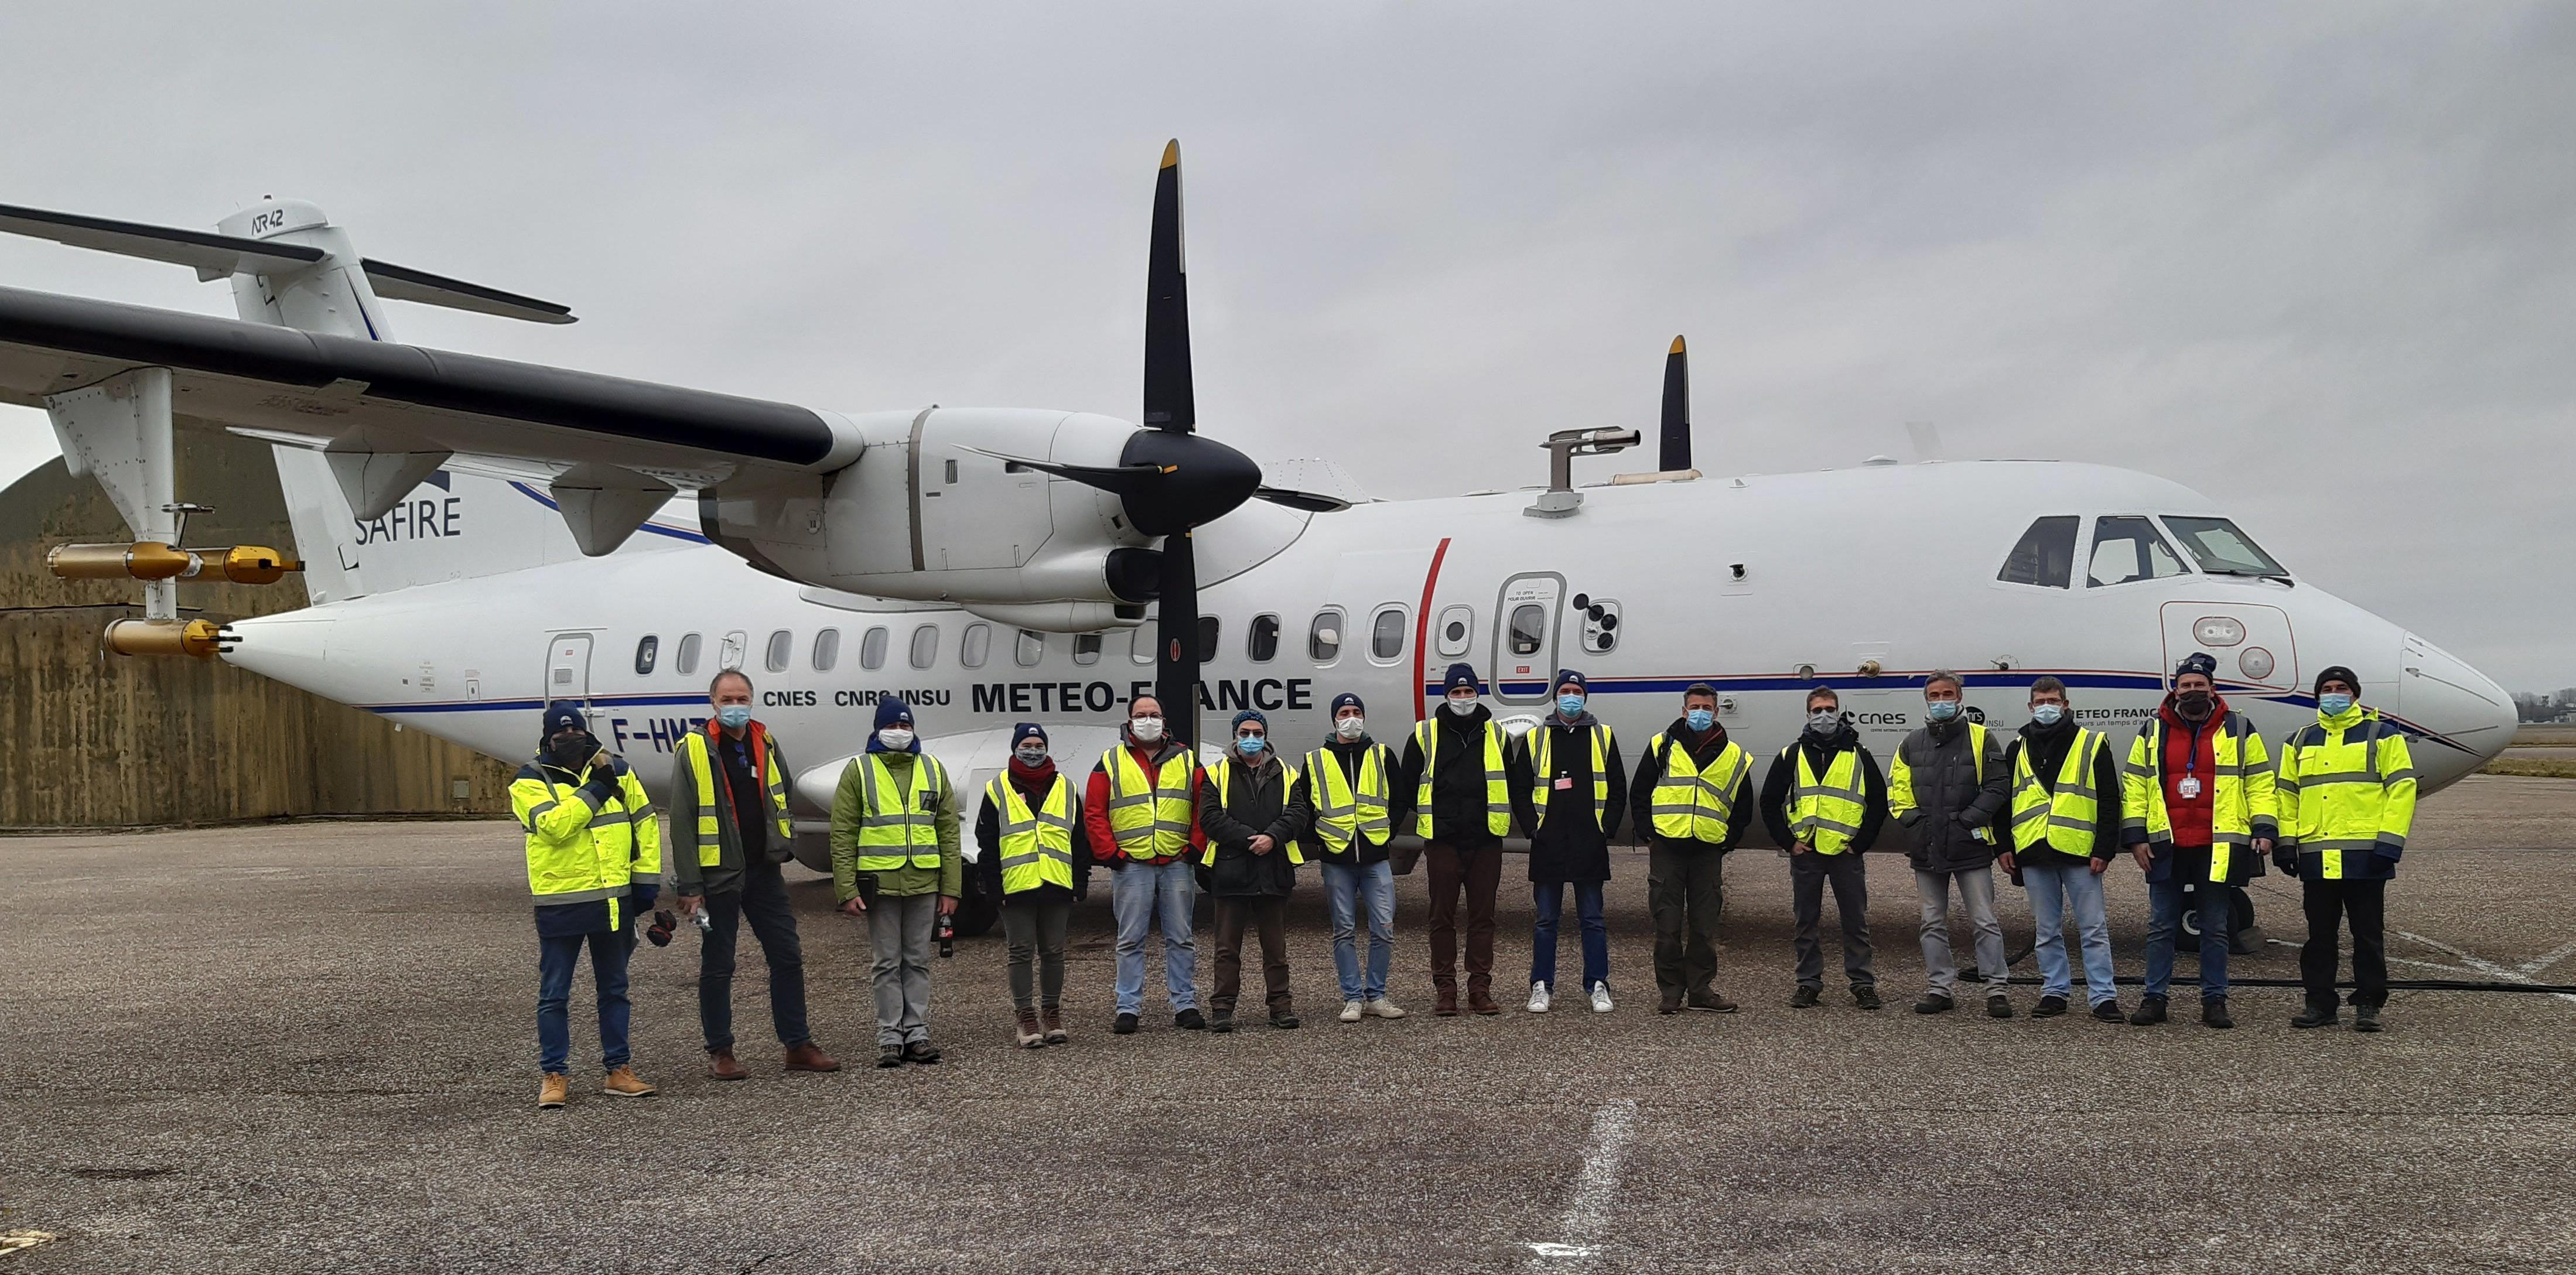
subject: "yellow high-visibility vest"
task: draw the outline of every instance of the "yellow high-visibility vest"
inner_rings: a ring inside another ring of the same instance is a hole
[[[943,766],[926,753],[916,754],[908,784],[898,781],[880,753],[866,753],[850,763],[860,770],[862,809],[859,819],[857,872],[888,873],[909,864],[915,868],[938,869],[943,864],[936,826],[936,809],[948,785]]]
[[[720,834],[717,766],[710,757],[709,736],[720,727],[711,721],[706,732],[691,732],[681,741],[681,757],[692,773],[697,807],[695,826],[698,862],[701,868],[720,864]],[[782,846],[792,843],[793,836],[786,786],[772,749],[754,746],[754,762],[771,808],[769,812]],[[747,817],[743,812],[737,812],[738,819]],[[750,729],[759,730],[756,722]]]
[[[1904,746],[1901,742],[1892,759],[1887,776],[1888,815],[1895,817],[1918,807],[1913,790],[1912,767],[1905,754]],[[1969,722],[1967,727],[1976,780],[1982,784],[1987,728],[1981,723]],[[1980,826],[1970,830],[1971,839],[1980,842],[1991,841],[1992,835],[1987,827]]]
[[[1856,839],[1866,812],[1865,778],[1859,774],[1859,747],[1841,749],[1829,764],[1822,779],[1816,775],[1801,744],[1793,743],[1781,755],[1784,762],[1794,757],[1796,783],[1788,810],[1794,836],[1812,847],[1817,853],[1829,855],[1843,853]]]
[[[1497,724],[1489,721],[1483,725],[1487,831],[1498,837],[1510,835],[1511,812],[1502,744],[1503,733]],[[1433,776],[1436,765],[1436,722],[1425,721],[1417,724],[1413,735],[1423,761],[1416,795],[1417,835],[1428,841],[1434,837],[1432,802]]]
[[[2080,859],[2096,855],[2100,794],[2094,786],[2095,758],[2107,743],[2100,733],[2078,727],[2076,739],[2069,748],[2053,793],[2039,781],[2030,761],[2028,742],[2016,753],[2011,795],[2009,829],[2013,846],[2019,852],[2043,846]],[[2097,847],[2105,855],[2110,847]]]
[[[1543,724],[1526,735],[1533,772],[1531,798],[1535,815],[1542,826],[1547,816],[1552,770],[1552,724]],[[1607,755],[1612,735],[1607,724],[1597,724],[1589,729],[1593,795],[1593,817],[1596,828],[1602,825],[1610,795]]]
[[[1326,854],[1340,854],[1348,850],[1356,838],[1363,837],[1382,842],[1391,835],[1389,772],[1394,764],[1391,752],[1382,745],[1372,744],[1362,753],[1356,787],[1327,748],[1314,750],[1305,757],[1305,769],[1315,807],[1313,829]]]
[[[2283,837],[2293,840],[2302,858],[2302,875],[2312,872],[2319,879],[2343,879],[2347,874],[2346,854],[2367,851],[2383,842],[2402,849],[2410,831],[2419,778],[2403,735],[2372,711],[2356,706],[2339,717],[2324,718],[2296,733],[2285,745],[2277,777]]]
[[[1751,767],[1748,756],[1732,738],[1704,771],[1694,766],[1687,750],[1660,732],[1650,739],[1647,754],[1663,756],[1663,774],[1649,795],[1652,833],[1669,840],[1695,840],[1715,844],[1724,842],[1733,810],[1733,795]]]
[[[1130,860],[1169,859],[1187,852],[1193,813],[1191,786],[1192,760],[1189,749],[1176,747],[1150,776],[1124,743],[1110,748],[1101,761],[1111,785],[1107,816],[1118,849]]]
[[[509,786],[514,816],[523,827],[530,893],[540,906],[612,899],[612,927],[615,923],[615,902],[629,892],[640,845],[651,844],[658,872],[658,825],[649,800],[630,770],[618,776],[615,794],[603,803],[565,772],[542,762],[525,765]]]
[[[1207,767],[1207,775],[1220,803],[1226,800],[1233,769],[1229,758],[1221,757]],[[1302,865],[1305,861],[1300,844],[1294,839],[1290,839],[1277,848],[1285,853],[1291,865]],[[1283,793],[1293,788],[1299,775],[1298,769],[1281,762],[1283,773],[1280,779]],[[1219,848],[1215,838],[1209,837],[1201,858],[1202,866],[1211,866],[1215,863]]]
[[[2236,850],[2251,847],[2255,820],[2277,818],[2276,781],[2263,740],[2242,714],[2230,710],[2214,727],[2213,747],[2211,864],[2208,881],[2226,883]],[[2134,741],[2123,768],[2123,833],[2144,833],[2152,845],[2171,845],[2172,837],[2161,743],[2162,721],[2147,722]]]
[[[1071,890],[1073,882],[1072,865],[1073,824],[1070,815],[1070,785],[1060,773],[1037,808],[1031,809],[1020,790],[1003,775],[989,781],[985,796],[996,808],[999,830],[998,858],[1004,895],[1017,894],[1051,883]]]

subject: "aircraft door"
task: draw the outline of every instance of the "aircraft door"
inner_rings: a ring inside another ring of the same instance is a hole
[[[593,638],[588,632],[556,634],[550,641],[543,696],[546,703],[569,701],[582,705],[586,713],[590,694],[588,680]]]
[[[2217,679],[2222,694],[2237,686],[2250,686],[2267,693],[2292,692],[2302,688],[2293,636],[2286,612],[2272,606],[2239,602],[2170,601],[2161,607],[2165,669],[2169,669],[2192,652],[2204,652],[2217,659]]]
[[[1539,704],[1550,699],[1566,582],[1554,572],[1519,575],[1506,581],[1499,594],[1494,627],[1495,639],[1492,687],[1495,699],[1505,704]]]

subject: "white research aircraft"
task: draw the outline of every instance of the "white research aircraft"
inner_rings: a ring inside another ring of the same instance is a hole
[[[2173,663],[2196,649],[2219,659],[2221,691],[2275,742],[2312,717],[2309,680],[2328,663],[2359,671],[2365,699],[2409,732],[2428,790],[2456,781],[2508,745],[2516,712],[2498,685],[2415,634],[2298,579],[2196,492],[2132,470],[2042,461],[1936,462],[1718,479],[1691,468],[1682,342],[1667,359],[1660,469],[1575,490],[1570,460],[1637,442],[1627,431],[1554,434],[1549,489],[1354,504],[1330,465],[1303,471],[1329,493],[1272,485],[1249,459],[1194,432],[1176,145],[1159,175],[1149,272],[1144,426],[1066,412],[939,407],[853,416],[389,343],[382,296],[564,323],[564,307],[360,258],[312,205],[270,199],[227,218],[213,235],[0,206],[0,229],[184,264],[233,283],[241,322],[0,288],[0,400],[48,407],[75,467],[100,476],[141,540],[177,541],[166,437],[174,418],[272,441],[314,605],[225,627],[179,625],[166,584],[147,584],[147,620],[111,626],[112,648],[205,654],[507,760],[529,754],[547,701],[581,702],[602,738],[658,788],[675,738],[704,722],[708,677],[738,666],[758,680],[760,712],[799,757],[800,860],[824,868],[823,818],[844,760],[862,750],[879,696],[912,701],[927,746],[970,785],[1001,767],[1012,722],[1045,722],[1058,755],[1079,770],[1110,743],[1130,697],[1152,690],[1215,717],[1258,706],[1287,747],[1321,742],[1332,695],[1359,692],[1381,739],[1400,741],[1454,660],[1476,664],[1506,721],[1536,721],[1560,666],[1588,673],[1594,711],[1636,747],[1675,716],[1683,686],[1713,683],[1729,730],[1762,761],[1796,737],[1808,688],[1829,684],[1882,758],[1917,722],[1925,673],[1946,666],[1966,674],[1973,713],[2013,728],[2032,678],[2053,673],[2071,686],[2078,719],[2124,738],[2156,709]]]

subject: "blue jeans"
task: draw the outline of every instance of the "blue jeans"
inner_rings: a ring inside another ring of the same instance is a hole
[[[1391,933],[1395,908],[1392,866],[1387,860],[1365,865],[1348,866],[1327,862],[1321,865],[1332,930],[1333,949],[1342,998],[1346,1001],[1384,999],[1392,954]],[[1370,943],[1364,982],[1356,939],[1358,906],[1364,896],[1367,909],[1367,926]]]
[[[2200,929],[2199,940],[2201,995],[2204,1000],[2226,996],[2234,891],[2223,885],[2204,881],[2195,884],[2193,892]],[[2184,901],[2184,882],[2178,880],[2150,881],[2150,917],[2146,947],[2145,995],[2166,996],[2177,954],[2179,923]]]
[[[1114,871],[1112,899],[1117,928],[1115,992],[1117,1014],[1141,1014],[1146,940],[1158,917],[1162,933],[1167,990],[1173,1012],[1196,1008],[1193,920],[1197,882],[1191,865],[1185,857],[1158,866],[1128,862]]]
[[[739,929],[746,920],[761,946],[768,973],[767,982],[773,1025],[782,1044],[791,1047],[810,1042],[800,940],[780,866],[763,862],[749,867],[741,877],[739,891],[705,895],[704,904],[711,923],[702,940],[698,992],[702,1027],[708,1050],[730,1049],[734,1044],[732,994]]]
[[[1588,990],[1594,983],[1606,982],[1608,970],[1608,949],[1604,916],[1604,882],[1577,882],[1571,883],[1579,912],[1583,954],[1583,987]],[[1531,981],[1555,989],[1557,936],[1566,882],[1534,884],[1536,913]]]
[[[2086,866],[2021,864],[2037,933],[2035,953],[2043,979],[2043,995],[2066,997],[2071,993],[2071,972],[2064,931],[2065,913],[2071,909],[2079,931],[2089,1003],[2096,1005],[2117,999],[2102,880]]]
[[[628,955],[631,941],[624,930],[603,930],[590,933],[540,938],[540,991],[537,1014],[541,1070],[552,1074],[568,1071],[569,1039],[568,1005],[573,977],[585,944],[590,952],[595,979],[603,1066],[610,1071],[629,1063]]]

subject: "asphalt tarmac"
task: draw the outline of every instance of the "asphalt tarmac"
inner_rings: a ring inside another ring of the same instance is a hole
[[[1731,861],[1719,986],[1746,1006],[1734,1016],[1654,1014],[1643,856],[1616,857],[1609,912],[1616,1013],[1595,1016],[1570,993],[1544,1018],[1521,1011],[1532,908],[1518,858],[1507,864],[1498,963],[1510,1012],[1497,1019],[1431,1017],[1421,876],[1401,881],[1394,995],[1412,1017],[1339,1025],[1319,887],[1301,882],[1290,956],[1306,1027],[1217,1037],[1174,1030],[1154,990],[1144,1033],[1110,1036],[1110,918],[1098,899],[1075,914],[1067,1048],[1014,1049],[999,936],[965,941],[935,970],[934,1030],[948,1057],[936,1067],[873,1070],[863,930],[830,914],[829,883],[792,869],[819,1041],[854,1067],[835,1075],[781,1075],[752,940],[736,994],[746,1083],[705,1080],[694,1009],[695,938],[636,956],[636,1060],[662,1093],[637,1101],[599,1095],[586,973],[574,996],[576,1096],[566,1111],[534,1109],[534,948],[515,834],[507,823],[322,824],[0,841],[12,881],[0,941],[10,982],[0,1040],[0,1227],[54,1238],[0,1258],[0,1272],[109,1271],[1566,1271],[2527,1271],[2576,1269],[2576,1000],[2541,994],[2395,993],[2383,1035],[2290,1030],[2294,990],[2240,989],[2235,1032],[2202,1029],[2186,992],[2176,1022],[2148,1029],[2027,1016],[2037,990],[2015,986],[2016,1019],[1908,1013],[1922,982],[1911,879],[1901,855],[1871,856],[1871,917],[1887,1009],[1864,1013],[1831,981],[1822,1008],[1791,1011],[1787,870],[1769,849]],[[2576,983],[2576,781],[2478,777],[2427,801],[2389,907],[2395,976]],[[2119,972],[2140,973],[2146,894],[2134,868],[2114,867],[2110,889]],[[2257,882],[2258,920],[2280,939],[2301,937],[2294,882]],[[2292,947],[2236,961],[2239,976],[2295,977]],[[2005,890],[2007,940],[2028,947],[2028,907]],[[1569,927],[1564,988],[1580,961]]]

